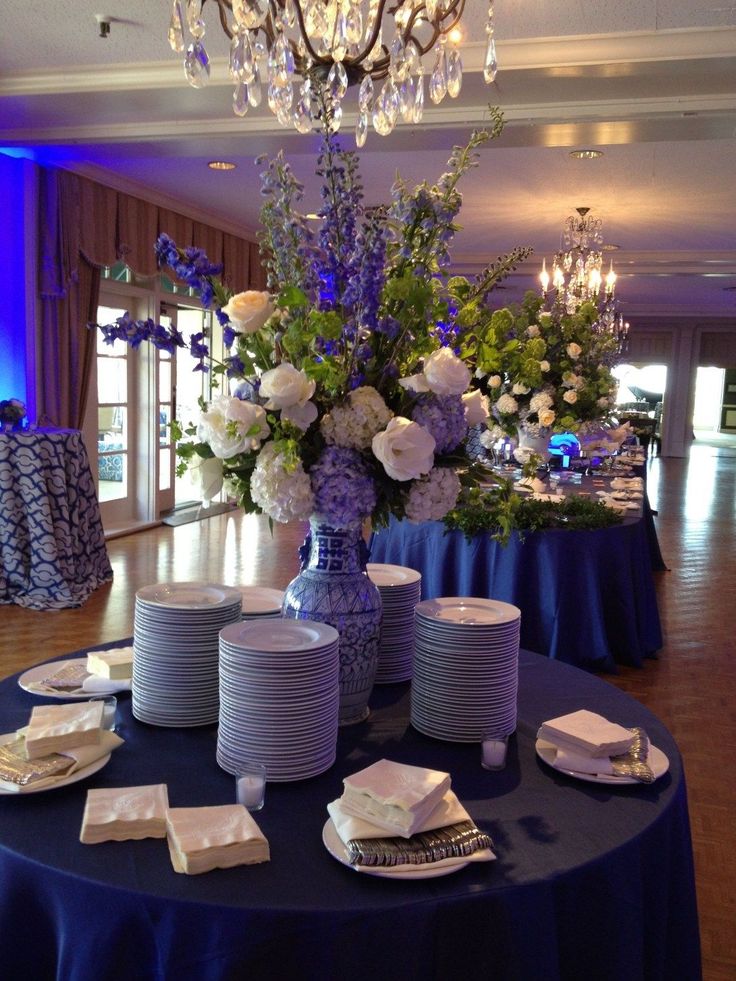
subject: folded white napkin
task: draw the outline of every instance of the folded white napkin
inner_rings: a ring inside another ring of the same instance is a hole
[[[90,674],[102,679],[113,680],[126,680],[131,678],[133,659],[133,646],[128,646],[121,648],[115,648],[104,651],[91,652],[87,653],[87,670]]]
[[[102,715],[104,706],[102,702],[85,702],[68,704],[35,706],[32,712],[25,733],[25,751],[28,759],[33,759],[69,748],[98,743],[100,739]]]
[[[555,747],[555,753],[554,766],[561,770],[567,770],[581,773],[601,775],[610,775],[614,773],[613,766],[609,757],[593,757],[573,752],[569,750]]]
[[[344,809],[342,798],[327,804],[327,809],[339,836],[345,845],[349,840],[387,837],[386,830],[366,819],[353,815]],[[448,790],[414,833],[432,830],[472,819],[452,790]]]
[[[107,841],[139,840],[148,837],[165,838],[167,831],[166,819],[168,808],[167,788],[164,784],[131,787],[88,789],[80,836],[80,842],[91,844]]]
[[[186,808],[169,808],[167,816],[167,835],[171,859],[175,871],[187,874],[200,874],[216,868],[227,868],[244,864],[254,864],[268,861],[270,857],[268,842],[249,812],[241,804]]]
[[[342,806],[342,798],[327,804],[327,809],[337,833],[344,845],[354,839],[387,838],[386,830],[375,825],[366,820],[347,813]],[[448,790],[423,823],[416,829],[415,833],[425,832],[471,820],[470,816],[453,791]],[[453,866],[471,861],[476,862],[494,860],[496,856],[490,849],[486,848],[467,856],[450,857],[432,863],[433,869]],[[414,864],[389,866],[392,875],[404,872],[416,872],[422,866]],[[375,872],[377,867],[356,865],[351,866],[360,872]]]
[[[533,500],[544,501],[549,501],[558,502],[562,499],[562,495],[545,493],[538,493],[534,492],[532,496]]]
[[[124,691],[130,691],[132,687],[132,679],[129,678],[116,680],[108,679],[94,675],[89,675],[84,681],[82,685],[82,692],[86,692],[92,694],[112,694]]]
[[[542,493],[546,491],[546,485],[543,481],[536,477],[528,477],[526,478],[522,478],[519,482],[520,486],[529,488],[536,493]]]
[[[616,755],[627,752],[631,748],[635,737],[628,729],[588,710],[582,709],[575,712],[544,722],[538,732],[538,738],[549,742],[562,749],[585,756],[598,758]]]
[[[381,760],[344,779],[344,791],[340,801],[343,810],[355,817],[363,818],[375,825],[398,836],[408,837],[415,833],[450,787],[450,775],[443,772],[385,760]]]
[[[63,773],[34,780],[23,786],[5,781],[0,781],[0,787],[4,792],[17,793],[27,792],[45,787],[50,787],[77,771],[104,757],[123,744],[124,740],[111,731],[101,730],[99,743],[66,748],[57,752],[61,755],[69,758],[72,762],[72,766]],[[18,734],[23,736],[27,730],[19,729]]]

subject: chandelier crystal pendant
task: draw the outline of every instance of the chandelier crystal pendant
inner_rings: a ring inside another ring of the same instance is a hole
[[[459,50],[448,38],[462,17],[466,0],[342,0],[210,0],[217,6],[222,29],[230,39],[229,71],[234,84],[233,111],[239,117],[262,102],[264,88],[268,106],[283,126],[294,126],[300,133],[310,132],[320,117],[320,100],[314,98],[313,82],[321,82],[327,93],[332,129],[338,130],[343,116],[342,100],[349,86],[359,84],[356,144],[364,145],[370,125],[379,134],[388,136],[399,122],[420,123],[425,105],[424,54],[436,52],[427,88],[429,98],[436,105],[448,95],[455,99],[461,91],[463,70]],[[203,41],[206,29],[202,14],[206,0],[173,0],[168,39],[173,50],[184,55],[185,77],[194,88],[202,88],[210,78],[210,61]],[[487,42],[483,73],[487,84],[494,81],[497,69],[494,23],[494,0],[489,0],[486,28]]]
[[[544,258],[540,278],[543,294],[547,297],[551,285],[555,292],[553,304],[568,314],[573,314],[583,302],[590,301],[600,310],[596,328],[612,334],[617,338],[619,353],[624,351],[629,325],[618,311],[615,296],[616,274],[611,260],[609,271],[603,277],[603,248],[602,219],[591,216],[589,207],[577,207],[576,214],[566,219],[561,238],[561,248],[553,257],[551,277]]]

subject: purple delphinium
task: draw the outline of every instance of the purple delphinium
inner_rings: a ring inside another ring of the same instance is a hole
[[[437,453],[446,453],[456,448],[466,436],[467,426],[465,419],[465,409],[461,396],[457,395],[438,396],[432,393],[419,395],[412,411],[412,419],[427,429],[435,440]]]
[[[323,203],[320,212],[322,223],[319,234],[320,253],[317,262],[317,272],[327,288],[322,290],[320,297],[322,309],[332,309],[337,301],[348,309],[353,305],[346,302],[347,286],[358,276],[360,255],[356,247],[358,221],[362,212],[362,187],[359,176],[357,154],[342,150],[334,134],[323,134],[316,172],[322,179],[321,195]]]
[[[337,527],[347,527],[371,514],[376,504],[376,492],[374,482],[360,453],[353,449],[328,445],[322,452],[317,462],[309,471],[312,490],[315,500],[315,512],[324,516]]]
[[[387,234],[385,209],[375,207],[368,214],[365,222],[357,237],[355,252],[355,271],[347,284],[344,296],[345,307],[354,309],[357,322],[372,330],[378,329],[378,314],[385,277],[386,240]]]
[[[212,263],[202,249],[190,246],[181,251],[167,234],[162,233],[156,241],[154,249],[159,267],[169,266],[178,278],[197,291],[205,308],[209,308],[214,298],[215,292],[212,278],[220,275],[223,269],[222,264]]]

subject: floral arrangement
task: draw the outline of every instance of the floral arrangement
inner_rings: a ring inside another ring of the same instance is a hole
[[[550,311],[543,310],[544,299],[529,291],[520,306],[496,310],[482,331],[472,331],[462,340],[461,355],[476,362],[479,385],[490,397],[495,426],[491,425],[488,438],[495,439],[504,434],[514,435],[519,429],[533,436],[569,431],[578,432],[589,422],[598,423],[608,415],[614,404],[616,383],[611,371],[618,354],[617,340],[610,334],[598,329],[599,312],[593,303],[584,302],[571,314],[557,306]]]
[[[165,234],[156,243],[157,260],[198,291],[204,305],[215,307],[230,356],[218,364],[211,357],[205,336],[193,335],[188,346],[199,368],[229,379],[230,388],[205,405],[199,421],[175,432],[184,464],[202,466],[212,496],[224,480],[246,512],[264,512],[281,523],[317,515],[340,528],[370,516],[379,526],[392,514],[415,521],[441,518],[455,505],[461,486],[457,471],[469,427],[487,420],[490,400],[471,385],[472,356],[460,341],[469,328],[486,329],[488,293],[529,251],[518,248],[471,280],[445,275],[462,198],[457,188],[461,176],[478,162],[477,148],[501,131],[501,116],[493,109],[493,130],[474,132],[465,147],[456,147],[439,182],[410,189],[399,179],[393,188],[391,206],[365,209],[356,154],[343,150],[326,124],[316,171],[322,179],[321,226],[316,234],[299,209],[303,190],[281,152],[266,164],[262,177],[261,248],[266,260],[269,291],[231,294],[219,278],[219,271],[198,248],[181,249]],[[147,321],[133,321],[127,316],[101,329],[109,342],[121,338],[136,346],[145,340],[170,351],[187,346],[178,331]]]
[[[0,400],[0,423],[7,425],[16,426],[25,418],[27,411],[25,404],[18,399],[12,398],[7,400]]]

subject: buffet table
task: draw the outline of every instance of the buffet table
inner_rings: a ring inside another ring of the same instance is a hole
[[[371,562],[396,564],[413,568],[422,573],[422,599],[444,596],[481,596],[510,602],[521,609],[521,646],[555,659],[589,669],[616,671],[616,663],[639,666],[662,646],[662,634],[652,571],[651,544],[645,513],[616,526],[593,530],[547,530],[512,534],[507,546],[500,545],[488,535],[477,535],[469,543],[460,531],[448,531],[442,522],[413,523],[391,519],[389,527],[372,535]]]
[[[521,652],[519,723],[505,771],[489,772],[480,767],[480,746],[444,743],[423,736],[408,725],[408,684],[375,689],[369,721],[340,731],[337,762],[327,773],[304,782],[268,785],[265,807],[255,818],[271,844],[271,862],[191,877],[174,873],[162,839],[82,846],[78,840],[86,789],[166,782],[172,807],[233,802],[233,780],[215,764],[216,728],[166,729],[142,725],[131,718],[129,697],[118,699],[124,744],[103,769],[83,782],[43,793],[0,797],[0,935],[13,940],[3,946],[6,977],[63,978],[67,981],[274,979],[490,979],[532,981],[581,978],[602,980],[699,979],[699,945],[685,784],[680,756],[668,731],[645,708],[596,677],[531,653]],[[450,771],[456,792],[480,827],[494,837],[497,861],[471,865],[446,877],[402,880],[359,874],[330,857],[321,841],[327,803],[341,794],[343,777],[382,757]],[[535,733],[541,721],[584,706],[626,725],[643,725],[670,760],[670,771],[654,785],[614,786],[577,781],[550,768],[534,754]],[[12,678],[0,682],[3,732],[23,724],[39,698],[25,693]]]
[[[2,511],[0,515],[0,603],[12,603],[38,610],[80,606],[93,590],[113,577],[107,554],[95,487],[81,433],[74,430],[38,430],[0,433],[0,491],[2,495]]]

